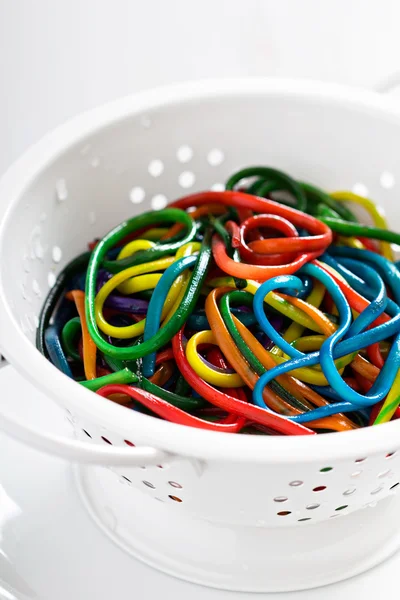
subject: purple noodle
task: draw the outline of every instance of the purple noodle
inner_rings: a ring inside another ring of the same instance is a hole
[[[147,314],[148,305],[148,301],[133,298],[129,296],[124,296],[113,293],[106,298],[105,307],[114,309],[122,312],[138,314]],[[101,288],[112,276],[112,275],[105,270],[100,270],[97,281],[97,293]]]

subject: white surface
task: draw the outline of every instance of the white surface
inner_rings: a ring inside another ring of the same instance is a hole
[[[394,599],[399,596],[395,584],[400,566],[400,554],[362,576],[335,585],[304,592],[254,595],[218,591],[183,582],[162,574],[133,559],[109,541],[90,519],[83,507],[76,489],[71,467],[61,460],[47,457],[0,435],[0,456],[11,458],[0,462],[0,600],[106,600],[133,597],[154,600],[161,596],[171,598],[189,598],[193,600],[248,600],[258,598],[270,600],[346,600],[361,597],[365,600],[380,598]],[[29,419],[60,434],[68,432],[69,427],[60,410],[53,406],[45,415],[40,398],[22,398],[17,408],[12,389],[5,388],[0,370],[0,385],[7,398],[7,410],[14,413],[23,410]],[[292,567],[288,563],[288,573]]]
[[[313,78],[369,87],[399,68],[400,42],[398,27],[400,8],[398,0],[336,0],[330,3],[313,0],[205,0],[201,2],[177,0],[0,0],[0,78],[2,92],[0,96],[0,173],[29,145],[44,133],[78,112],[126,94],[165,83],[206,77],[260,75]]]

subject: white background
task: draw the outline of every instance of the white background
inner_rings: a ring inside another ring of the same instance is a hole
[[[400,68],[400,2],[396,0],[10,0],[0,0],[0,173],[29,145],[47,131],[76,113],[119,96],[164,83],[216,76],[250,75],[295,76],[349,83],[368,87]]]

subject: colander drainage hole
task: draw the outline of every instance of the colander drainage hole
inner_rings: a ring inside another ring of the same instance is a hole
[[[182,499],[178,497],[173,495],[169,495],[168,497],[172,500],[176,502],[182,503]]]
[[[281,511],[276,514],[279,516],[287,516],[291,514],[291,511]]]
[[[375,495],[379,493],[383,490],[383,486],[379,486],[379,487],[371,491],[371,495]]]
[[[336,511],[340,511],[345,509],[348,508],[348,505],[344,505],[340,506],[335,509]]]
[[[217,148],[213,148],[215,149],[210,150],[207,156],[207,160],[210,165],[213,166],[217,166],[221,165],[224,160],[224,155],[223,151]]]
[[[183,163],[187,163],[188,162],[192,159],[193,155],[193,151],[191,147],[187,145],[183,145],[178,148],[177,153],[177,157],[179,162]]]
[[[355,463],[360,464],[358,463],[363,463],[366,459],[367,458],[359,458],[355,460]]]
[[[324,467],[320,469],[321,474],[322,473],[326,473],[329,472],[333,470],[333,467],[327,466],[328,467]]]
[[[312,503],[314,504],[310,504],[306,506],[306,509],[309,510],[314,510],[320,507],[320,504],[316,503]]]
[[[156,177],[160,176],[163,173],[164,169],[164,165],[162,161],[158,159],[154,159],[149,163],[148,167],[148,171],[151,176]]]
[[[47,276],[48,284],[49,288],[52,288],[54,285],[56,281],[56,276],[53,272],[49,271]]]
[[[392,490],[399,486],[400,484],[400,482],[398,482],[396,483],[390,487],[390,490]]]
[[[320,492],[325,490],[326,488],[326,486],[320,485],[322,486],[318,486],[314,488],[313,487],[313,492]]]
[[[394,452],[387,453],[385,458],[388,459],[392,458],[393,457],[397,454],[397,451],[392,451]]]
[[[195,182],[195,176],[193,172],[189,171],[183,171],[179,176],[178,181],[180,186],[185,189],[192,187]]]
[[[59,179],[56,183],[55,187],[56,189],[56,193],[57,199],[61,202],[65,201],[68,197],[68,192],[67,185],[65,179]]]
[[[55,263],[59,263],[61,261],[62,257],[62,251],[60,247],[58,246],[54,246],[52,250],[52,258]]]
[[[101,439],[106,443],[110,445],[112,445],[112,442],[107,439],[106,437],[102,436],[101,435]]]
[[[362,473],[362,471],[360,470],[356,471],[351,474],[352,479],[353,478],[359,477]]]
[[[123,479],[129,483],[132,484],[132,481],[127,477],[123,475],[122,478]]]
[[[300,480],[294,480],[289,483],[289,485],[292,487],[298,487],[302,486],[304,482]]]
[[[152,489],[155,489],[155,487],[151,482],[144,480],[141,482],[146,486]]]
[[[92,437],[89,432],[84,429],[82,429],[83,433],[91,439],[92,439]]]
[[[153,210],[159,210],[163,209],[167,205],[168,201],[166,196],[163,194],[157,194],[152,197],[151,201],[151,205]]]
[[[169,485],[173,487],[178,489],[182,489],[182,485],[178,483],[173,481],[168,481]]]
[[[274,502],[280,503],[285,502],[289,499],[285,496],[278,496],[274,498]]]
[[[33,279],[32,284],[32,290],[35,295],[40,296],[41,294],[40,286],[37,280],[35,279]]]
[[[394,176],[391,172],[387,171],[383,171],[380,177],[380,182],[381,186],[385,189],[389,189],[393,187],[395,184],[395,180]]]
[[[306,517],[308,518],[304,518],[298,519],[299,522],[303,522],[306,521],[311,520],[311,517]]]
[[[367,197],[368,195],[368,190],[367,186],[364,183],[358,182],[353,185],[352,191],[356,194],[360,196]]]
[[[127,445],[131,447],[135,447],[135,444],[130,441],[125,439],[124,442]]]
[[[138,186],[134,186],[131,190],[129,194],[130,201],[134,204],[139,204],[144,201],[145,197],[145,191],[142,187]]]
[[[384,478],[390,475],[391,474],[391,470],[389,470],[391,469],[387,470],[378,474],[378,478]]]

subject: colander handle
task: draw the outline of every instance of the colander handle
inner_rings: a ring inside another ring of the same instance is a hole
[[[155,465],[171,460],[171,455],[157,449],[149,447],[129,447],[125,448],[86,443],[60,436],[41,432],[36,429],[21,423],[16,419],[5,415],[0,412],[0,431],[35,449],[76,463],[109,466],[122,466],[129,467]],[[17,374],[10,365],[5,365],[2,376],[12,377],[13,390],[15,393],[28,394],[31,390],[30,384]]]

